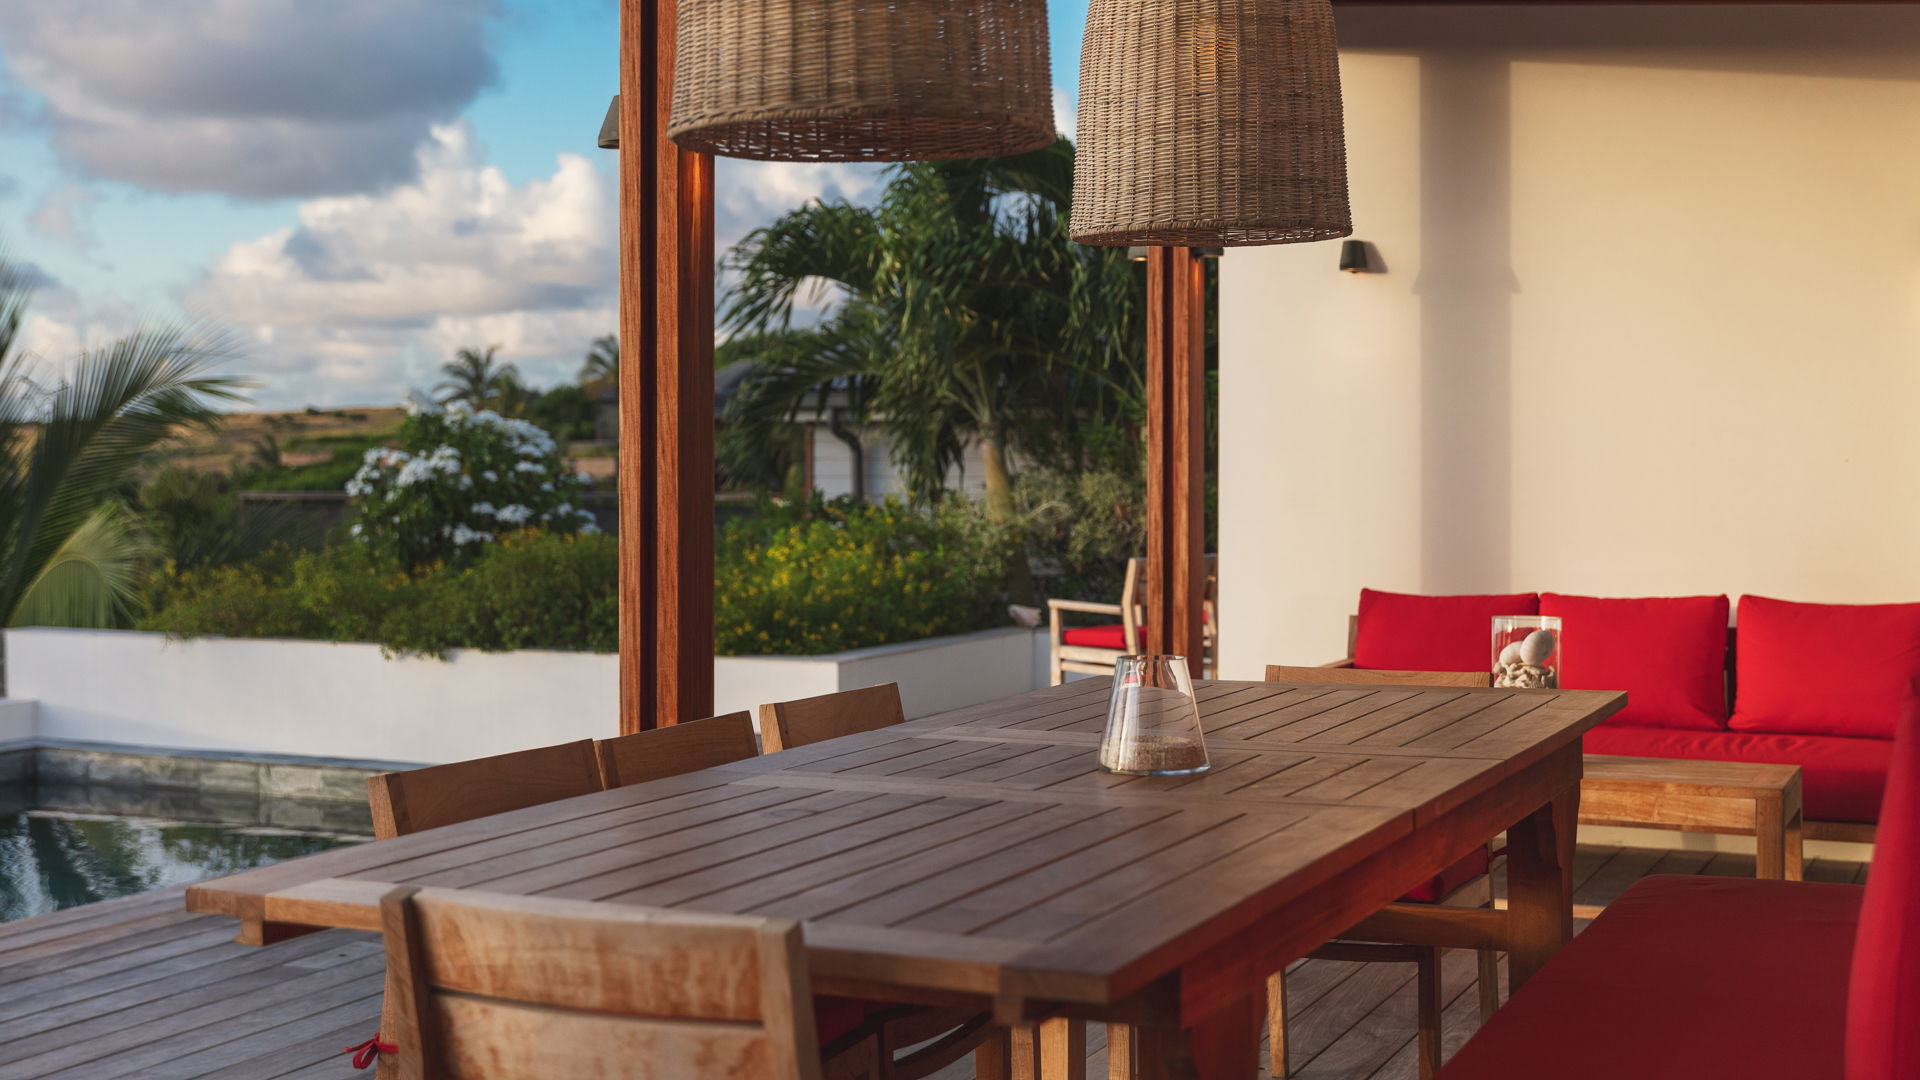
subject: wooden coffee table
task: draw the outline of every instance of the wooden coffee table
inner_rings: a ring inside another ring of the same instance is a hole
[[[1756,836],[1756,877],[1799,881],[1802,876],[1802,780],[1800,767],[1791,765],[1586,755],[1578,819],[1581,824],[1648,827],[1693,832]]]

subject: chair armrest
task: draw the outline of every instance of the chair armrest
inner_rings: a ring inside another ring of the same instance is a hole
[[[1324,668],[1353,668],[1355,665],[1354,659],[1350,657],[1318,665]]]
[[[1048,599],[1049,611],[1056,612],[1062,611],[1119,616],[1125,614],[1121,604],[1057,599]]]

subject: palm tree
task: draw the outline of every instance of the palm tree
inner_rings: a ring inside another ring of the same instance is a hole
[[[619,350],[617,335],[609,334],[595,339],[585,357],[577,380],[582,386],[617,377]]]
[[[219,419],[211,403],[236,398],[239,381],[205,374],[209,365],[227,354],[222,342],[185,327],[142,329],[100,350],[81,354],[66,378],[42,385],[21,350],[19,332],[31,294],[22,270],[0,257],[0,619],[11,625],[111,626],[124,621],[138,598],[140,572],[152,548],[118,495],[129,474],[146,455],[185,425],[212,425]]]
[[[937,496],[969,442],[981,447],[988,509],[1000,521],[1012,518],[1012,463],[1018,455],[1070,467],[1085,463],[1091,432],[1141,414],[1143,326],[1138,276],[1121,250],[1076,246],[1066,233],[1074,157],[1072,143],[1062,139],[1038,151],[1014,157],[894,165],[879,206],[809,203],[748,236],[726,259],[737,280],[723,313],[727,330],[769,343],[759,388],[741,396],[742,407],[796,413],[827,388],[861,380],[866,411],[890,437],[894,456],[918,494]],[[839,295],[815,327],[795,329],[795,307],[820,280],[832,283]]]
[[[444,378],[435,388],[442,404],[457,401],[465,402],[477,409],[492,406],[511,394],[518,383],[518,371],[512,363],[496,364],[495,357],[501,346],[493,345],[480,350],[469,347],[459,349],[454,360],[443,364],[441,370]]]

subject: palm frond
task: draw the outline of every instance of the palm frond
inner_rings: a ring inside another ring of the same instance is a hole
[[[102,503],[66,537],[24,590],[8,625],[104,628],[125,625],[139,598],[143,573],[157,552],[153,542],[137,529],[129,512],[119,502]]]

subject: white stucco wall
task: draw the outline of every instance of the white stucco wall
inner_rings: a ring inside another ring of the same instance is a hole
[[[360,760],[427,762],[456,760],[583,738],[605,738],[618,732],[617,659],[611,655],[534,651],[494,654],[458,650],[448,660],[387,658],[373,645],[254,639],[169,640],[165,635],[129,632],[29,629],[5,631],[9,700],[0,702],[0,741],[38,737],[178,749],[273,753]],[[725,657],[716,659],[716,713],[756,709],[759,704],[897,681],[909,719],[1025,691],[1045,682],[1044,651],[1036,651],[1034,631],[1012,628],[814,657]]]
[[[1221,263],[1221,550],[1235,615],[1223,643],[1224,674],[1254,677],[1265,662],[1314,663],[1343,654],[1346,622],[1361,586],[1428,592],[1534,589],[1619,595],[1745,592],[1828,602],[1920,601],[1920,250],[1920,11],[1910,6],[1351,6],[1340,9],[1355,236],[1371,243],[1384,273],[1338,274],[1338,244],[1236,249]]]

